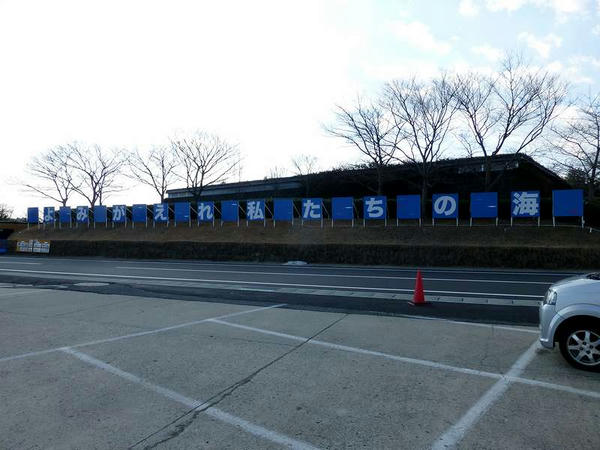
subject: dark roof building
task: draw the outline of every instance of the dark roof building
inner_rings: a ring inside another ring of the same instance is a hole
[[[316,173],[304,176],[297,176],[219,184],[206,187],[200,195],[200,199],[217,201],[230,199],[285,198],[299,198],[308,196],[328,198],[338,196],[347,196],[360,197],[373,194],[377,192],[376,170],[368,168],[339,169]],[[552,189],[569,189],[566,181],[528,156],[520,155],[499,155],[491,158],[491,168],[494,179],[499,178],[491,190],[507,195],[513,190],[540,190],[543,197],[550,197]],[[453,193],[458,192],[461,197],[466,199],[471,192],[479,192],[484,190],[484,159],[480,157],[443,160],[435,163],[434,174],[429,192]],[[421,180],[412,166],[406,164],[389,166],[384,172],[382,194],[392,197],[401,194],[420,193]],[[167,201],[172,202],[194,200],[188,188],[169,190]]]
[[[295,197],[303,195],[304,187],[303,177],[285,177],[283,178],[247,181],[232,183],[226,183],[208,186],[204,188],[200,196],[202,199],[211,200],[244,199],[255,198],[288,197]],[[193,196],[187,188],[173,189],[167,191],[168,196],[167,201],[174,201],[191,200]]]

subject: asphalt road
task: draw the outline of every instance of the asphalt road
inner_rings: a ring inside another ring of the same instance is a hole
[[[18,273],[46,277],[50,276],[99,278],[114,282],[130,280],[159,280],[179,282],[194,282],[228,284],[232,286],[259,287],[326,289],[383,293],[412,293],[415,285],[416,268],[267,264],[199,262],[193,261],[135,260],[33,257],[8,257],[0,258],[0,274]],[[455,296],[540,300],[551,283],[577,273],[568,272],[468,269],[424,268],[422,272],[425,280],[426,294],[441,296]]]
[[[151,295],[167,298],[192,299],[200,294],[202,301],[262,301],[283,302],[315,308],[402,314],[417,314],[399,300],[410,300],[415,286],[416,268],[240,263],[221,263],[201,261],[94,259],[84,258],[63,258],[40,256],[5,256],[0,259],[0,282],[19,283],[28,282],[61,284],[70,289],[129,295]],[[475,269],[471,268],[422,268],[427,299],[435,302],[435,308],[428,310],[420,309],[418,314],[448,317],[455,319],[478,320],[502,323],[536,323],[537,315],[536,306],[552,283],[577,273],[566,272]],[[90,282],[103,284],[92,285],[82,284]]]

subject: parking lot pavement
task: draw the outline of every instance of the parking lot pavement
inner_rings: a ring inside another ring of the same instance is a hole
[[[3,362],[0,368],[2,416],[0,428],[0,448],[124,448],[186,411],[186,407],[174,403],[163,397],[149,395],[142,387],[126,383],[110,374],[83,363],[62,352]]]
[[[600,421],[600,399],[592,399],[561,392],[552,392],[540,387],[528,387],[521,385],[513,385],[494,407],[490,409],[465,437],[458,447],[462,449],[486,449],[490,448],[507,449],[531,449],[570,448],[588,449],[599,448],[600,432],[598,425]]]
[[[246,310],[251,308],[235,305],[207,303],[201,308],[194,307],[192,303],[154,299],[150,302],[143,298],[114,295],[101,295],[79,292],[24,288],[20,289],[0,288],[0,358],[12,355],[71,345],[160,328]]]
[[[432,321],[424,319],[362,315],[348,315],[344,320],[319,335],[319,339],[333,343],[426,360],[479,370],[484,370],[505,373],[517,358],[529,347],[535,338],[529,327],[526,332],[517,332],[511,327],[477,326],[447,321]],[[318,320],[323,314],[299,311],[295,312],[282,309],[273,309],[258,315],[239,316],[226,321],[259,328],[306,336],[310,336],[316,328],[309,325],[313,320]]]
[[[0,422],[0,448],[346,448],[532,448],[599,447],[600,379],[597,374],[578,372],[564,364],[558,352],[538,349],[536,329],[461,323],[417,318],[372,316],[290,309],[282,305],[249,305],[195,302],[53,290],[0,288],[0,402],[4,413]]]

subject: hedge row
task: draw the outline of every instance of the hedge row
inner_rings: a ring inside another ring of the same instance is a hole
[[[151,259],[168,258],[225,261],[283,262],[297,260],[313,263],[324,263],[378,265],[494,267],[540,269],[592,269],[600,267],[600,253],[597,249],[587,248],[503,247],[399,245],[362,245],[328,244],[313,245],[283,244],[176,242],[95,241],[57,240],[51,242],[51,256],[93,256],[123,258],[138,258]],[[13,253],[15,241],[10,242]]]

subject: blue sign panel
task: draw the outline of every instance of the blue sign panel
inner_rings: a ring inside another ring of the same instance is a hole
[[[88,223],[89,221],[89,210],[87,206],[80,206],[76,207],[76,222],[79,223]]]
[[[190,202],[180,202],[174,204],[175,218],[175,222],[189,222],[190,218]]]
[[[94,206],[93,212],[94,216],[94,222],[97,223],[106,223],[107,221],[107,208],[108,207],[99,205],[100,206]]]
[[[354,218],[353,203],[353,197],[333,197],[332,200],[332,218],[335,220],[351,220]]]
[[[432,217],[435,219],[454,219],[458,218],[458,194],[433,194],[432,199]]]
[[[221,204],[221,217],[224,222],[237,222],[239,219],[239,205],[238,201],[222,201]]]
[[[147,205],[143,204],[137,204],[132,206],[132,222],[137,223],[146,223],[147,221]]]
[[[249,221],[265,221],[265,200],[248,200],[246,203],[246,219]]]
[[[471,203],[470,201],[471,218],[498,218],[498,193],[494,192],[483,192],[481,193],[471,193]]]
[[[540,191],[518,191],[511,193],[511,216],[519,218],[527,217],[532,218],[536,218],[540,216]]]
[[[115,223],[126,223],[127,219],[126,209],[126,205],[113,205],[112,210],[112,222]]]
[[[571,190],[553,190],[553,217],[582,217],[583,215],[584,198],[582,189],[575,189]]]
[[[169,218],[169,214],[168,205],[169,204],[163,203],[159,204],[154,204],[153,207],[153,220],[156,222],[168,222]]]
[[[43,222],[46,223],[54,223],[55,221],[55,208],[53,207],[44,207],[43,214]]]
[[[215,217],[214,210],[214,203],[210,201],[204,202],[198,202],[197,207],[197,214],[199,222],[213,222]]]
[[[363,202],[363,217],[366,219],[387,219],[387,198],[384,196],[371,196],[369,197],[364,197]]]
[[[39,209],[36,207],[29,207],[27,210],[27,222],[30,224],[36,223],[36,225],[39,221]]]
[[[293,199],[274,199],[274,220],[285,221],[293,221]]]
[[[421,199],[420,195],[397,195],[397,219],[415,219],[417,220],[421,218]]]
[[[60,207],[59,212],[59,220],[61,224],[71,223],[71,208],[69,207]]]
[[[322,198],[306,198],[302,200],[302,220],[320,220],[323,218],[322,205]]]

